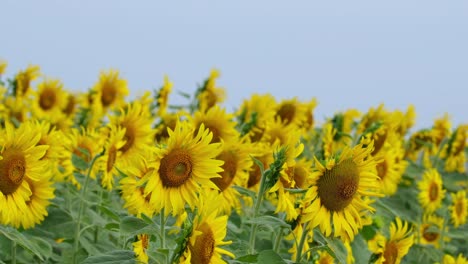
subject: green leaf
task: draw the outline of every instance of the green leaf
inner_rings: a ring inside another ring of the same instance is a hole
[[[265,216],[261,216],[251,219],[247,220],[246,223],[268,226],[272,227],[273,229],[280,228],[285,228],[290,229],[290,224],[287,223],[283,220],[279,218],[273,216],[267,215],[263,215]]]
[[[127,216],[123,218],[122,219],[120,223],[120,229],[122,233],[123,234],[128,235],[149,234],[155,232],[159,232],[159,231],[154,225],[150,225],[145,221],[142,219],[131,216]]]
[[[255,198],[256,194],[255,192],[246,188],[239,186],[235,185],[231,186],[238,191],[242,196],[247,196],[253,198]]]
[[[101,205],[98,206],[102,213],[103,213],[108,216],[112,219],[118,222],[120,221],[120,217],[110,209],[108,207]]]
[[[286,263],[275,251],[271,250],[266,250],[261,252],[260,252],[258,256],[258,263],[275,264],[286,264]]]
[[[39,258],[42,261],[44,261],[44,258],[42,254],[40,249],[37,248],[35,244],[30,242],[24,235],[17,230],[13,228],[10,227],[0,226],[0,234],[2,234],[6,237],[12,241],[14,241],[20,246],[29,251]]]
[[[85,259],[81,264],[93,264],[97,263],[112,264],[134,264],[135,262],[135,255],[133,251],[127,250],[117,250],[115,251],[111,251],[105,254],[97,256],[91,256]]]
[[[36,236],[29,236],[28,238],[29,242],[30,242],[35,245],[39,252],[43,255],[45,259],[47,259],[52,256],[52,254],[53,252],[51,243],[46,240]]]
[[[253,254],[255,255],[245,255],[238,258],[235,260],[240,261],[246,263],[258,263],[258,254]]]

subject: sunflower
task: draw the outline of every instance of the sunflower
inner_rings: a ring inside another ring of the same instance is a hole
[[[409,129],[413,127],[415,123],[416,113],[414,105],[409,105],[407,109],[406,113],[396,110],[393,114],[393,118],[398,121],[397,122],[397,126],[396,131],[399,135],[401,137],[405,136],[408,133]]]
[[[20,71],[15,77],[15,96],[26,96],[30,90],[31,82],[37,78],[40,74],[40,70],[39,66],[33,65],[29,65],[24,71]]]
[[[132,159],[141,157],[142,153],[148,151],[148,147],[153,143],[154,136],[151,127],[152,120],[148,109],[143,108],[141,103],[137,102],[134,102],[124,109],[120,109],[120,115],[115,116],[111,116],[109,124],[113,126],[125,129],[125,134],[124,136],[125,144],[117,150],[122,151],[121,161],[122,159],[123,164],[131,164]]]
[[[197,93],[197,98],[199,102],[199,109],[204,111],[225,100],[225,93],[224,88],[218,87],[216,85],[216,79],[220,77],[220,73],[217,69],[213,69],[210,74],[209,78],[205,81],[204,85]]]
[[[143,214],[151,218],[155,213],[155,209],[153,205],[150,201],[152,195],[158,195],[150,193],[145,195],[145,186],[150,176],[153,175],[154,168],[149,166],[148,161],[154,160],[154,156],[148,156],[133,163],[132,166],[124,167],[121,169],[125,176],[120,181],[121,195],[124,201],[124,206],[130,213],[139,217]],[[145,155],[151,155],[150,153]]]
[[[443,117],[435,120],[434,123],[432,130],[434,134],[434,138],[436,146],[439,146],[441,142],[442,142],[444,138],[448,138],[451,132],[451,125],[450,118],[448,114],[445,114]]]
[[[246,143],[226,142],[223,146],[223,151],[215,158],[224,162],[222,166],[223,171],[219,173],[222,178],[212,178],[211,181],[218,187],[221,194],[220,198],[224,201],[221,206],[220,212],[229,215],[231,214],[231,209],[234,208],[239,212],[241,208],[240,199],[241,196],[237,190],[231,186],[245,186],[249,176],[249,170],[251,169],[253,162],[250,156],[250,152],[251,146]]]
[[[382,192],[386,195],[393,195],[397,190],[398,185],[407,166],[408,162],[403,159],[404,153],[403,149],[402,149],[397,146],[388,149],[380,153],[376,159],[379,160],[376,166],[378,177],[379,175],[381,186]]]
[[[307,121],[307,112],[310,108],[298,101],[296,97],[295,98],[281,101],[280,103],[276,105],[276,111],[275,118],[280,123],[286,126],[292,124],[293,127],[298,128],[303,126]]]
[[[213,133],[213,142],[219,142],[222,140],[226,142],[235,142],[239,139],[239,134],[235,128],[236,123],[232,120],[234,115],[226,113],[225,109],[223,109],[217,105],[216,105],[205,111],[199,111],[195,112],[193,119],[194,128],[198,128],[202,123],[207,128]]]
[[[155,130],[155,142],[160,144],[165,142],[168,138],[169,136],[168,132],[168,128],[172,130],[174,130],[177,123],[177,121],[181,120],[181,118],[187,116],[188,114],[184,112],[180,111],[181,112],[173,113],[166,113],[161,116],[160,115],[160,120],[158,124],[156,125]]]
[[[222,151],[220,143],[210,143],[212,140],[212,133],[201,124],[197,134],[193,136],[194,130],[188,122],[178,122],[174,130],[168,130],[169,134],[169,138],[165,147],[156,149],[158,156],[153,165],[155,169],[149,179],[145,188],[145,195],[153,193],[158,193],[151,196],[150,202],[154,204],[157,210],[164,208],[167,216],[171,211],[175,216],[185,210],[185,204],[187,204],[193,209],[197,205],[198,199],[198,194],[202,188],[208,188],[219,189],[211,180],[211,178],[220,177],[218,173],[222,171],[221,166],[223,162],[214,158]]]
[[[226,236],[228,215],[218,216],[218,210],[214,209],[208,210],[202,208],[200,214],[195,217],[192,229],[187,240],[188,242],[179,260],[179,263],[192,264],[227,263],[223,260],[222,255],[226,255],[232,258],[236,257],[230,252],[220,247],[221,246],[228,245],[232,243],[231,241],[223,241]]]
[[[9,96],[5,98],[4,107],[5,105],[5,114],[7,119],[13,119],[19,122],[23,122],[27,120],[29,117],[30,103],[28,98],[25,98],[21,96],[12,97],[14,96]]]
[[[436,215],[425,214],[419,228],[419,243],[423,245],[432,245],[436,248],[439,248],[441,240],[447,241],[450,239],[447,237],[441,238],[443,226],[444,226],[444,219]],[[448,232],[448,227],[446,227],[444,232]]]
[[[75,113],[77,112],[77,107],[79,104],[79,96],[75,94],[71,93],[68,93],[66,97],[66,103],[64,107],[62,108],[62,112],[68,117],[73,118]]]
[[[455,228],[466,223],[468,212],[467,214],[468,206],[468,202],[466,196],[466,192],[464,191],[459,191],[455,194],[451,193],[453,204],[449,208],[451,212],[452,221],[454,225]]]
[[[442,264],[468,264],[468,259],[463,256],[461,252],[456,259],[453,256],[445,254],[443,258]]]
[[[169,79],[167,75],[165,76],[164,77],[164,81],[163,85],[159,91],[158,90],[157,99],[157,105],[158,109],[157,114],[158,116],[162,116],[166,113],[168,105],[169,96],[172,90],[173,84]]]
[[[403,258],[408,252],[410,248],[414,242],[414,236],[407,222],[403,222],[400,218],[396,217],[395,222],[390,223],[390,238],[388,239],[380,233],[377,233],[374,238],[368,241],[369,250],[378,256],[378,258],[375,263],[378,264],[385,264],[389,263],[394,264],[399,264]]]
[[[304,211],[304,221],[309,222],[308,227],[313,228],[319,225],[321,231],[327,236],[331,235],[333,229],[333,236],[340,237],[345,241],[352,241],[355,235],[362,226],[362,214],[367,211],[373,211],[369,201],[362,198],[369,196],[370,197],[380,196],[378,177],[375,170],[376,162],[370,154],[373,149],[372,143],[365,147],[361,144],[357,145],[353,148],[348,148],[344,149],[338,158],[329,158],[323,166],[318,160],[315,161],[316,171],[311,174],[312,181],[312,185],[305,194],[305,201],[308,205]]]
[[[460,173],[464,173],[466,170],[466,161],[465,152],[468,130],[468,125],[460,125],[455,131],[450,138],[448,143],[442,153],[441,157],[445,159],[446,163],[445,164],[445,170],[448,172],[458,171]]]
[[[123,106],[125,102],[125,98],[129,92],[126,80],[119,77],[119,71],[112,69],[106,72],[101,72],[99,76],[99,80],[92,89],[93,93],[93,103],[100,105],[103,109],[114,108],[118,108]]]
[[[2,60],[0,60],[0,77],[5,73],[8,63],[6,61]]]
[[[35,117],[40,118],[46,117],[56,112],[61,112],[66,105],[66,93],[63,89],[63,85],[60,80],[54,79],[47,79],[40,83],[39,83],[37,92],[33,93],[33,99],[32,112]]]
[[[310,100],[311,101],[305,103],[305,122],[301,125],[304,127],[305,131],[307,131],[313,128],[315,121],[313,112],[318,103],[317,102],[316,98],[314,98]]]
[[[104,156],[99,159],[97,163],[98,168],[102,173],[102,177],[101,182],[102,186],[108,190],[112,190],[114,183],[114,176],[118,174],[117,167],[118,169],[121,155],[121,153],[119,150],[125,143],[124,139],[125,130],[121,128],[113,126],[107,127],[108,131],[109,129],[106,142],[104,144]]]
[[[53,190],[46,170],[46,161],[40,159],[46,154],[48,146],[36,146],[40,139],[40,133],[37,131],[31,131],[24,126],[20,126],[17,130],[8,121],[5,125],[5,130],[1,132],[0,165],[0,208],[4,208],[0,211],[0,223],[18,228],[18,227],[29,228],[42,221],[47,214],[46,207],[53,196]]]
[[[318,259],[314,261],[314,264],[334,264],[335,262],[335,261],[334,257],[330,255],[327,251],[323,250],[319,250],[318,253]]]
[[[440,207],[446,191],[443,189],[442,180],[441,176],[436,169],[427,169],[423,175],[423,179],[418,184],[419,193],[418,198],[421,205],[427,213],[431,213]]]
[[[149,238],[147,234],[142,234],[137,236],[137,241],[133,243],[132,244],[136,257],[139,262],[147,264],[149,259],[147,254],[146,252],[149,248]]]
[[[256,159],[262,164],[265,169],[269,167],[270,164],[274,162],[273,150],[268,144],[262,143],[258,143],[254,145],[255,151],[251,154]],[[249,171],[249,177],[247,181],[247,188],[257,191],[262,175],[260,167],[255,163],[254,163]]]
[[[269,94],[263,95],[253,94],[249,100],[244,100],[244,101],[239,111],[238,110],[239,123],[247,127],[247,124],[251,124],[251,128],[247,132],[252,142],[256,142],[260,140],[263,136],[264,131],[267,124],[274,121],[275,114],[274,107],[277,104],[273,96]]]

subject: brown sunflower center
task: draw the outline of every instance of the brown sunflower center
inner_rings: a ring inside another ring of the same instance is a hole
[[[439,191],[438,184],[434,182],[431,182],[429,189],[429,197],[430,201],[435,201],[438,197]]]
[[[56,94],[54,90],[50,89],[46,89],[40,94],[39,99],[39,104],[42,110],[48,110],[50,109],[55,105],[56,101]]]
[[[106,107],[112,104],[114,101],[117,95],[117,91],[113,84],[111,83],[107,83],[107,82],[103,85],[102,89],[101,102],[104,107]]]
[[[89,162],[91,161],[92,153],[90,148],[84,143],[80,143],[76,149],[75,149],[73,153],[77,156],[84,160],[84,161]],[[88,154],[88,155],[83,152],[82,150],[86,150]]]
[[[123,126],[126,128],[124,137],[125,143],[119,150],[123,153],[127,152],[134,144],[135,138],[135,132],[132,126]]]
[[[296,112],[296,108],[293,104],[289,103],[285,103],[284,105],[283,103],[277,111],[276,116],[278,116],[281,120],[282,122],[286,124],[286,125],[291,123],[291,122],[295,116]]]
[[[207,223],[203,223],[198,229],[203,233],[197,237],[195,242],[193,246],[190,246],[191,256],[191,264],[206,264],[211,263],[211,259],[214,254],[215,244],[215,240],[213,232],[210,227]]]
[[[376,167],[377,173],[380,178],[381,179],[383,180],[387,174],[388,170],[388,165],[386,160],[383,160],[383,161],[377,164]]]
[[[73,112],[75,107],[76,101],[74,96],[73,95],[69,95],[68,98],[66,107],[63,110],[63,112],[67,115],[71,115]]]
[[[247,184],[248,188],[250,188],[254,186],[259,183],[262,175],[261,176],[261,171],[259,167],[255,163],[253,166],[253,171],[252,169],[249,173],[249,178]],[[263,164],[263,165],[265,169],[267,165],[268,167],[268,159],[269,155],[265,155],[257,159]]]
[[[425,225],[423,229],[423,236],[425,240],[429,242],[433,242],[437,240],[439,237],[439,233],[437,232],[431,232],[426,230],[430,228],[430,225]]]
[[[140,238],[142,243],[142,247],[145,249],[149,249],[148,248],[149,243],[148,236],[147,234],[142,234]]]
[[[3,158],[0,162],[0,191],[5,195],[11,194],[16,191],[16,190],[21,184],[24,178],[26,170],[26,162],[24,156],[20,153],[12,152],[14,153],[4,153]]]
[[[393,242],[390,242],[386,244],[385,250],[383,254],[385,259],[384,264],[393,264],[397,262],[398,256],[398,248],[397,244]]]
[[[170,151],[166,156],[161,159],[160,164],[159,173],[163,186],[168,188],[173,187],[178,187],[182,185],[191,177],[192,169],[192,159],[189,153],[182,149]]]
[[[318,192],[322,204],[330,211],[341,211],[351,203],[356,192],[357,192],[359,183],[359,172],[356,165],[352,159],[347,159],[336,165],[330,170],[326,169],[324,173],[317,182]]]
[[[106,167],[108,173],[112,170],[116,160],[117,154],[117,150],[115,146],[112,146],[108,151],[108,158],[107,162]]]
[[[462,216],[464,211],[464,208],[467,208],[463,205],[465,204],[460,200],[458,200],[457,202],[456,200],[455,207],[455,212],[457,216]]]
[[[221,177],[222,178],[211,178],[211,179],[219,188],[221,192],[223,191],[230,186],[236,174],[237,170],[237,158],[235,154],[233,152],[229,151],[225,151],[220,154],[216,159],[225,161],[222,167],[224,171],[220,173]]]
[[[374,142],[374,149],[371,154],[374,156],[381,150],[384,145],[385,142],[387,137],[387,132],[384,132],[386,133],[380,135],[376,135]]]
[[[283,177],[280,178],[280,179],[282,183],[285,188],[297,188],[301,189],[304,188],[305,181],[307,176],[307,172],[304,168],[300,167],[290,167],[286,169],[286,173],[289,177],[290,182],[289,182]]]

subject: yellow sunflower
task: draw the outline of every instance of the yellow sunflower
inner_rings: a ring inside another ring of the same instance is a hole
[[[15,119],[16,121],[23,122],[29,119],[30,105],[29,99],[22,96],[18,96],[14,97],[13,96],[9,96],[5,98],[5,114],[7,118],[11,119]]]
[[[434,134],[434,138],[436,145],[438,147],[444,138],[448,138],[451,132],[451,125],[450,118],[448,114],[446,114],[441,118],[439,118],[434,121],[434,124],[432,130]]]
[[[248,132],[249,137],[252,142],[258,142],[263,136],[264,131],[267,124],[274,121],[275,113],[274,106],[277,104],[273,96],[269,94],[263,95],[253,94],[249,100],[244,100],[243,104],[238,112],[239,120],[240,124],[252,124],[252,128]]]
[[[100,105],[104,109],[112,108],[110,109],[118,108],[123,106],[125,102],[125,98],[129,92],[128,88],[127,81],[119,76],[119,71],[111,69],[110,71],[100,73],[99,80],[92,89],[93,93],[93,103]]]
[[[149,238],[147,234],[142,234],[137,236],[137,241],[133,243],[132,244],[134,253],[135,251],[136,258],[139,262],[147,264],[149,259],[147,253],[146,253],[149,248]]]
[[[172,90],[173,84],[169,79],[168,75],[164,76],[164,81],[163,85],[159,91],[158,90],[157,101],[157,106],[158,108],[157,115],[160,116],[164,115],[166,113],[168,105],[169,96]]]
[[[2,59],[0,59],[0,78],[5,72],[8,64],[7,61],[6,61]]]
[[[306,118],[305,119],[305,123],[301,125],[305,130],[306,131],[312,129],[315,123],[314,113],[313,112],[318,103],[315,97],[308,102],[305,103],[305,114]]]
[[[40,76],[40,70],[39,66],[33,65],[29,65],[24,71],[20,71],[15,77],[15,96],[26,96],[30,90],[31,82]]]
[[[219,173],[222,178],[212,178],[211,181],[219,188],[219,192],[223,195],[219,197],[224,201],[221,204],[220,213],[224,213],[230,215],[233,208],[239,212],[241,208],[240,200],[241,196],[237,190],[231,186],[245,186],[249,176],[249,170],[251,169],[253,162],[250,156],[250,152],[251,146],[245,143],[231,142],[226,142],[223,146],[223,151],[215,158],[224,162],[222,166],[223,171]]]
[[[255,157],[259,161],[260,161],[265,169],[269,168],[270,164],[274,162],[273,150],[269,144],[261,143],[257,143],[254,147],[255,149],[251,156]],[[250,171],[249,172],[249,177],[247,181],[247,188],[257,191],[258,189],[262,174],[259,166],[254,162]]]
[[[179,111],[175,113],[166,113],[159,117],[160,121],[156,124],[155,129],[155,142],[159,144],[166,142],[169,136],[168,132],[168,128],[172,130],[174,130],[177,123],[177,121],[182,120],[189,116],[189,114],[184,111]]]
[[[50,203],[47,201],[53,197],[53,189],[49,180],[49,175],[46,170],[46,161],[41,160],[47,150],[48,146],[36,146],[40,139],[40,131],[31,131],[24,126],[20,126],[17,130],[8,121],[5,125],[5,130],[1,132],[0,149],[0,209],[0,223],[18,228],[21,226],[24,228],[29,228],[42,221],[47,213],[45,207]]]
[[[295,98],[286,100],[282,100],[279,104],[276,105],[276,111],[275,118],[282,124],[286,126],[290,124],[296,128],[303,127],[301,126],[307,122],[307,110],[309,110],[308,106],[298,101],[296,97]]]
[[[334,264],[335,262],[335,261],[334,257],[330,255],[327,251],[323,250],[319,250],[318,253],[318,259],[314,261],[314,264]]]
[[[64,107],[63,106],[62,111],[67,117],[72,118],[73,118],[75,114],[77,111],[77,106],[80,104],[78,95],[72,93],[68,93],[68,94],[66,97],[66,103]]]
[[[430,214],[425,214],[419,228],[419,243],[423,245],[432,245],[436,248],[440,248],[441,239],[444,239],[444,241],[449,241],[448,237],[441,238],[444,223],[444,219],[436,215]],[[447,226],[444,231],[445,233],[449,230]]]
[[[380,179],[381,187],[382,192],[386,195],[392,195],[396,193],[398,185],[407,166],[408,162],[403,159],[404,153],[403,149],[399,148],[396,146],[388,149],[382,152],[375,158],[379,160],[376,166],[377,172]]]
[[[418,198],[421,205],[427,213],[431,213],[440,207],[446,191],[443,189],[442,180],[441,176],[436,169],[427,169],[423,175],[423,178],[418,184],[419,193]]]
[[[32,112],[35,117],[40,118],[47,117],[53,113],[57,112],[61,113],[62,109],[66,106],[66,93],[63,89],[63,85],[60,80],[54,79],[47,79],[38,84],[38,90],[33,95],[33,99]]]
[[[311,174],[312,181],[312,185],[307,192],[304,199],[309,206],[306,206],[304,210],[304,221],[309,222],[308,227],[312,228],[319,226],[321,231],[327,236],[341,237],[345,241],[352,241],[354,237],[362,226],[362,214],[366,211],[373,211],[369,201],[363,198],[381,196],[379,189],[378,175],[376,173],[376,162],[370,154],[373,149],[372,143],[365,147],[361,144],[351,148],[344,149],[338,158],[329,158],[323,166],[318,160],[315,161],[316,171]]]
[[[213,142],[219,142],[222,140],[225,142],[234,142],[238,141],[239,134],[235,128],[236,123],[233,120],[233,115],[228,113],[223,109],[217,105],[216,105],[205,111],[199,111],[195,112],[193,119],[194,128],[198,128],[202,123],[207,128],[213,133]]]
[[[445,170],[448,172],[458,171],[460,173],[464,173],[466,170],[466,158],[465,151],[468,132],[468,125],[460,125],[454,132],[446,145],[445,149],[442,153],[441,157],[445,159]]]
[[[429,158],[430,156],[436,154],[437,150],[436,146],[434,144],[435,140],[433,131],[431,130],[424,129],[419,131],[418,131],[410,136],[409,142],[408,146],[406,150],[405,157],[413,161],[417,161],[420,156],[422,150],[423,154],[423,165],[427,168],[433,167]]]
[[[188,122],[178,122],[174,131],[169,130],[169,138],[166,146],[157,150],[158,157],[154,164],[155,169],[152,176],[148,180],[145,190],[145,194],[156,193],[158,195],[152,195],[150,202],[154,204],[157,210],[166,209],[164,214],[168,215],[171,211],[175,216],[185,210],[185,204],[187,204],[193,209],[197,205],[198,199],[198,194],[202,188],[208,188],[219,189],[211,180],[211,178],[220,177],[218,173],[222,171],[221,166],[223,162],[214,158],[222,151],[220,143],[210,143],[212,140],[212,133],[201,124],[197,134],[193,136],[194,130]]]
[[[112,190],[114,183],[114,176],[118,175],[117,169],[119,165],[121,154],[119,150],[125,143],[124,138],[125,130],[119,127],[113,126],[107,127],[107,134],[103,136],[108,138],[104,144],[104,155],[98,160],[96,165],[102,173],[102,177],[101,182],[102,186],[108,190]]]
[[[199,109],[204,111],[225,100],[225,92],[224,88],[217,87],[216,83],[216,79],[220,77],[220,73],[217,69],[213,69],[210,74],[209,78],[205,81],[204,85],[197,95],[197,98],[199,102]]]
[[[411,247],[414,243],[414,235],[412,231],[407,222],[403,222],[400,218],[396,217],[395,222],[390,223],[390,238],[388,239],[380,233],[377,233],[374,238],[368,241],[368,246],[370,251],[379,256],[375,263],[378,264],[387,264],[385,263],[399,264],[403,258],[408,252]]]
[[[139,217],[143,214],[151,218],[155,213],[154,205],[150,201],[152,195],[156,196],[160,194],[156,193],[151,193],[145,194],[145,187],[149,177],[153,176],[154,168],[149,165],[148,162],[155,159],[149,152],[148,155],[145,159],[141,159],[133,163],[131,166],[123,167],[122,172],[126,175],[120,181],[121,195],[124,201],[124,206],[130,213]]]
[[[445,254],[443,258],[442,264],[468,264],[468,259],[463,256],[461,252],[456,259],[453,256]]]
[[[453,203],[452,204],[449,208],[451,212],[452,221],[454,225],[455,228],[466,223],[467,219],[468,212],[468,202],[466,196],[466,192],[462,190],[463,191],[459,191],[455,194],[451,193]]]
[[[222,255],[226,255],[232,258],[236,257],[229,251],[220,247],[221,246],[228,245],[232,243],[231,241],[223,241],[226,235],[228,215],[218,216],[218,211],[215,209],[206,214],[204,209],[194,220],[192,231],[189,236],[187,245],[178,263],[191,264],[207,264],[228,263],[223,260]]]
[[[409,105],[407,109],[406,113],[400,112],[402,111],[396,110],[393,114],[393,118],[398,121],[397,122],[397,128],[396,130],[400,137],[404,136],[408,133],[409,129],[413,127],[415,123],[416,113],[414,105]]]
[[[124,136],[125,144],[117,150],[122,152],[121,160],[123,164],[131,164],[131,159],[140,158],[143,152],[148,151],[148,147],[153,144],[154,137],[154,133],[151,128],[152,120],[148,109],[143,108],[141,103],[137,102],[134,102],[124,109],[120,109],[120,114],[116,116],[111,116],[109,124],[113,126],[125,129],[125,134]]]

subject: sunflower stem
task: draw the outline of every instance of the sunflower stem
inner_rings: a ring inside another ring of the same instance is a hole
[[[305,223],[303,227],[303,231],[301,237],[297,250],[296,258],[296,262],[300,262],[302,258],[302,252],[303,248],[308,232],[307,223]]]
[[[161,238],[161,245],[162,249],[164,249],[166,248],[165,239],[165,210],[163,207],[160,214],[160,220]]]
[[[254,220],[258,215],[259,210],[262,202],[265,190],[265,183],[266,173],[264,172],[263,171],[262,176],[260,182],[259,190],[255,204],[253,218]],[[250,247],[249,248],[249,254],[254,254],[255,252],[255,239],[258,225],[254,222],[251,227],[250,237],[249,242]]]
[[[74,251],[72,259],[72,263],[77,263],[76,254],[77,256],[78,251],[80,235],[81,223],[81,218],[83,213],[84,201],[84,196],[85,196],[89,181],[91,172],[93,167],[96,160],[103,155],[103,151],[102,153],[97,154],[92,160],[88,169],[87,176],[86,174],[85,182],[81,191],[81,196],[78,213],[76,229],[75,228],[74,245]]]
[[[17,244],[15,240],[11,240],[12,244],[11,245],[11,262],[12,264],[16,264],[16,252]]]
[[[280,246],[283,236],[283,231],[282,227],[279,231],[279,232],[276,237],[275,242],[273,249],[274,251],[278,253],[279,251]]]

